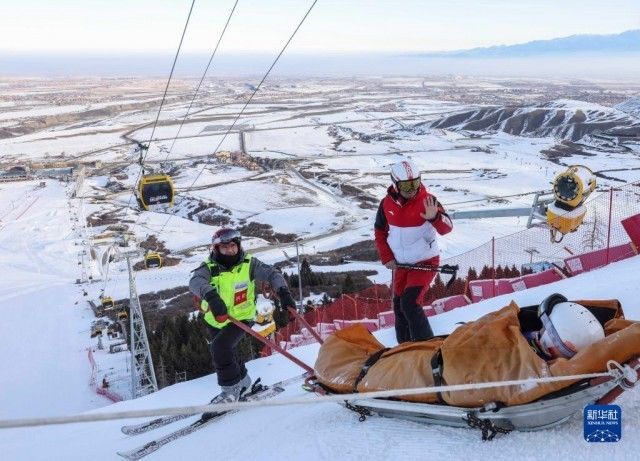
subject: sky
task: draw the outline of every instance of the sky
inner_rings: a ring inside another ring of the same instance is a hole
[[[612,34],[640,28],[640,3],[636,0],[618,0],[614,9],[609,3],[598,0],[531,1],[491,0],[477,1],[445,0],[319,0],[289,49],[288,53],[416,52],[427,51],[443,51],[504,44],[512,44],[579,34]],[[0,53],[70,53],[175,52],[192,0],[6,0],[0,3]],[[313,0],[240,0],[220,49],[220,53],[257,52],[271,53],[280,49]],[[210,52],[217,40],[235,0],[196,0],[183,48],[186,53]]]

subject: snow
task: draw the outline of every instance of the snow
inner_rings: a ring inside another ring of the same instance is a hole
[[[112,263],[108,284],[101,279],[100,268],[83,253],[90,237],[107,230],[107,225],[86,229],[80,225],[90,213],[113,211],[119,221],[128,223],[139,241],[162,230],[161,241],[181,262],[176,266],[135,272],[139,294],[186,285],[190,271],[203,260],[212,231],[218,228],[187,220],[183,201],[204,199],[230,211],[229,218],[268,224],[278,233],[295,233],[304,237],[300,250],[303,255],[338,248],[371,239],[375,209],[362,209],[354,197],[341,193],[340,185],[356,186],[371,197],[381,198],[388,185],[388,164],[408,155],[424,170],[423,181],[447,208],[459,210],[496,206],[485,198],[542,190],[563,167],[539,155],[558,141],[552,138],[522,138],[499,132],[472,139],[464,133],[426,128],[428,120],[467,107],[460,104],[412,96],[375,94],[346,97],[351,86],[304,82],[299,91],[317,92],[345,90],[328,108],[326,97],[303,96],[288,102],[253,104],[236,128],[252,128],[245,133],[246,149],[254,156],[295,160],[292,165],[263,173],[225,165],[210,157],[242,103],[229,103],[192,115],[168,159],[182,168],[174,179],[179,192],[174,209],[141,213],[119,209],[129,201],[139,166],[127,166],[123,193],[111,193],[103,188],[111,178],[100,173],[87,177],[79,199],[67,200],[72,187],[50,180],[40,189],[37,181],[0,184],[0,263],[5,267],[0,284],[0,419],[201,404],[219,392],[213,375],[171,386],[145,398],[113,404],[91,390],[87,348],[97,344],[90,336],[94,315],[86,301],[97,298],[103,288],[114,299],[128,297],[128,276],[123,263]],[[253,409],[225,417],[206,430],[163,448],[148,459],[193,459],[207,452],[224,453],[223,459],[335,459],[379,461],[397,459],[575,459],[603,457],[632,460],[640,444],[640,406],[636,389],[619,399],[624,411],[622,441],[615,444],[586,444],[579,415],[559,428],[535,433],[514,433],[483,444],[477,431],[430,426],[374,416],[360,424],[354,414],[333,403]],[[131,148],[120,135],[153,119],[154,107],[94,121],[88,126],[65,125],[0,140],[3,158],[38,159],[64,152],[66,157],[131,162]],[[175,424],[145,436],[126,438],[119,431],[122,421],[0,431],[2,459],[116,459],[115,451],[135,447],[155,435],[172,431]],[[496,298],[429,318],[436,334],[450,333],[458,322],[472,320],[513,300],[523,305],[535,304],[552,292],[560,292],[571,298],[619,298],[628,318],[640,320],[637,280],[640,256],[560,282]],[[438,240],[444,258],[458,255],[498,237],[524,229],[525,218],[499,218],[488,220],[456,220],[454,232]],[[601,186],[618,185],[616,180],[637,181],[637,145],[628,151],[599,149],[595,144],[585,146],[586,155],[576,160],[615,179],[598,178]],[[249,373],[268,384],[298,374],[301,370],[279,355],[248,362]],[[118,391],[125,385],[129,354],[96,351],[100,379],[107,374]],[[272,264],[296,253],[294,244],[268,245],[264,239],[252,238],[242,243],[262,260]],[[174,122],[159,125],[147,159],[151,164],[164,160],[178,127]],[[350,262],[337,266],[313,266],[314,271],[372,270],[371,281],[388,283],[392,274],[378,262]],[[73,106],[40,108],[34,100],[29,109],[3,113],[3,122],[76,110]],[[553,107],[611,112],[607,107],[571,100],[555,100]],[[184,102],[167,105],[160,120],[169,122],[184,115]],[[292,350],[295,355],[312,365],[319,346],[313,344]],[[374,333],[385,345],[395,345],[393,328]],[[240,150],[236,129],[224,141],[222,149]],[[532,195],[511,198],[505,207],[531,204]],[[304,395],[298,384],[289,386],[282,398]],[[131,133],[134,138],[143,140],[150,135],[149,125]],[[336,150],[330,127],[346,138]],[[90,274],[96,282],[77,285],[74,281]],[[367,136],[390,135],[391,139],[366,142]],[[195,186],[211,186],[183,193],[198,177]],[[209,163],[185,165],[198,159]]]
[[[90,332],[89,327],[93,314],[82,300],[81,288],[73,284],[77,274],[78,247],[73,245],[74,235],[69,217],[65,188],[56,182],[48,181],[46,188],[36,188],[36,182],[22,182],[17,189],[47,205],[22,206],[8,216],[0,235],[0,264],[5,268],[0,286],[0,302],[2,317],[0,324],[0,370],[0,418],[42,414],[43,409],[52,414],[64,414],[104,406],[108,401],[92,392],[88,387],[89,367],[86,349]]]
[[[3,346],[0,350],[1,418],[70,414],[104,406],[107,400],[92,393],[88,385],[89,369],[85,348],[89,342],[88,320],[91,316],[78,286],[71,281],[76,273],[74,237],[64,187],[51,181],[45,189],[36,190],[33,183],[22,183],[17,193],[46,194],[52,206],[29,209],[16,221],[7,223],[0,246],[2,262],[12,268],[10,284],[4,284],[0,294],[3,315],[0,330]],[[425,458],[460,459],[472,453],[471,459],[511,459],[531,456],[536,459],[572,459],[588,457],[610,456],[614,459],[635,459],[640,437],[640,407],[637,390],[628,392],[617,402],[624,409],[622,442],[607,445],[588,444],[582,440],[582,421],[579,414],[558,428],[532,433],[512,433],[489,443],[481,443],[479,431],[432,426],[374,416],[359,424],[356,415],[334,403],[317,403],[304,405],[250,409],[223,418],[208,428],[162,448],[148,459],[195,458],[205,452],[224,453],[224,459],[294,459],[333,459],[358,460],[365,456],[371,461]],[[115,451],[133,448],[153,436],[170,432],[176,425],[159,429],[148,435],[125,437],[118,430],[125,420],[74,425],[0,430],[0,443],[4,458],[14,460],[54,459],[116,459]],[[560,292],[571,298],[618,298],[628,318],[640,320],[636,275],[640,269],[640,256],[598,270],[549,285],[518,292],[431,317],[431,323],[436,334],[448,334],[461,321],[468,321],[506,304],[512,299],[522,305],[535,304],[552,292]],[[174,385],[146,397],[112,405],[98,411],[113,411],[197,404],[208,401],[218,390],[214,374],[202,378]],[[280,355],[248,362],[249,374],[268,383],[296,375],[300,370]],[[312,365],[319,345],[308,345],[291,351],[301,359]],[[171,284],[172,273],[180,276],[178,268],[164,268],[154,274],[166,279],[158,286]],[[379,340],[390,346],[395,343],[393,328],[375,332]],[[296,384],[288,387],[282,398],[301,396],[305,393]],[[351,263],[349,269],[366,269],[368,263]],[[140,273],[139,282],[142,290],[149,281]],[[264,444],[260,440],[281,441]]]

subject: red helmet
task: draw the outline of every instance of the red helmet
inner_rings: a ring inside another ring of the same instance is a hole
[[[212,238],[212,242],[213,246],[216,251],[219,244],[235,242],[239,249],[241,245],[241,236],[240,232],[234,229],[222,228],[215,232]]]

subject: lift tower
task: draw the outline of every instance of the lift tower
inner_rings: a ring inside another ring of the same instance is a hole
[[[131,385],[132,399],[157,391],[158,388],[143,316],[136,286],[131,258],[139,258],[143,252],[138,248],[130,247],[127,235],[121,237],[117,245],[111,247],[115,260],[126,260],[128,270],[130,297],[129,302],[130,310],[129,314],[130,328],[131,374]]]

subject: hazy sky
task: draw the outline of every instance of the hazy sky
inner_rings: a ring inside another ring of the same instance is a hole
[[[600,0],[467,0],[320,0],[288,49],[289,53],[355,52],[366,51],[432,51],[460,49],[501,44],[511,44],[578,34],[609,34],[640,28],[640,0],[624,0],[608,2]],[[78,52],[175,51],[192,0],[3,0],[0,4],[0,51],[21,52],[29,51]],[[221,52],[273,52],[279,50],[310,4],[312,0],[240,0],[222,45]],[[209,52],[213,48],[234,1],[230,0],[197,0],[183,47],[184,52]]]

